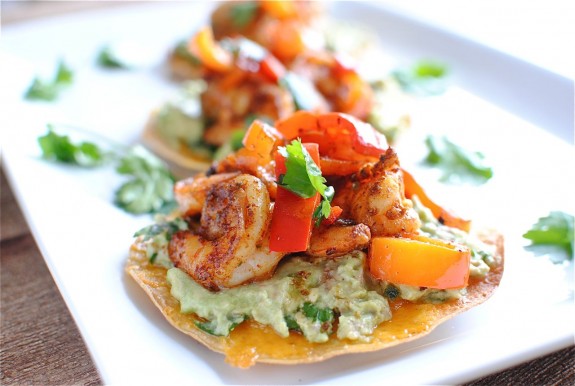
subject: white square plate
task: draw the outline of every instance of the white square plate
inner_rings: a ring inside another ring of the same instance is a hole
[[[215,383],[238,384],[378,383],[401,384],[461,383],[566,346],[573,342],[573,265],[554,265],[525,251],[522,235],[538,218],[555,209],[575,213],[573,146],[522,118],[530,118],[529,110],[540,109],[548,116],[565,103],[560,93],[540,104],[524,107],[524,116],[512,105],[508,113],[496,97],[488,102],[455,85],[445,95],[417,101],[413,114],[413,127],[397,146],[404,164],[416,169],[424,154],[421,140],[426,133],[449,134],[454,141],[483,152],[494,167],[494,178],[480,188],[439,186],[428,169],[420,169],[429,189],[454,208],[483,223],[497,227],[506,234],[506,271],[500,288],[488,302],[441,325],[427,337],[385,351],[341,357],[317,364],[289,367],[259,364],[247,371],[229,367],[222,358],[172,328],[132,280],[122,272],[133,233],[152,220],[149,216],[130,216],[113,205],[113,192],[122,179],[111,169],[87,171],[41,161],[36,138],[46,132],[46,123],[71,124],[127,145],[136,142],[149,112],[175,93],[177,86],[169,80],[163,62],[168,48],[206,22],[210,3],[148,3],[53,18],[3,28],[1,60],[1,118],[3,165],[37,243],[106,384]],[[508,85],[511,95],[517,83],[495,67],[487,74],[471,64],[486,59],[485,49],[402,18],[382,7],[339,1],[332,6],[335,15],[351,15],[379,33],[384,48],[392,57],[411,60],[419,55],[453,60],[455,79],[469,80],[458,83],[473,90],[471,79],[491,79],[491,84]],[[98,68],[93,60],[103,45],[125,39],[144,45],[155,63],[134,71],[111,71]],[[51,76],[60,57],[75,70],[75,83],[54,103],[27,102],[21,97],[35,75]],[[435,43],[418,52],[417,39],[406,38],[423,29]],[[491,52],[489,62],[513,67],[515,62]],[[457,59],[464,47],[467,57]]]

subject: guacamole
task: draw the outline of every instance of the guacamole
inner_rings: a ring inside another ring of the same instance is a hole
[[[226,335],[239,323],[248,318],[263,324],[270,325],[280,336],[287,337],[290,329],[300,331],[310,342],[323,342],[327,341],[337,325],[337,339],[368,341],[375,328],[381,323],[391,318],[391,311],[386,298],[374,291],[368,289],[364,277],[365,252],[355,252],[336,259],[311,259],[300,256],[294,256],[286,259],[279,267],[271,279],[217,292],[211,292],[198,284],[185,273],[176,267],[168,270],[167,279],[172,288],[170,293],[181,303],[181,312],[195,314],[208,321],[198,323],[199,327],[215,335]]]

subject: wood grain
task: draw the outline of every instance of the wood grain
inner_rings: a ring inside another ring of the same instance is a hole
[[[0,322],[2,327],[0,333],[0,384],[7,385],[39,384],[46,385],[66,385],[70,384],[99,385],[101,381],[80,335],[39,252],[8,186],[2,171],[1,182],[2,206],[0,210],[2,235],[0,246],[1,251],[0,294]]]

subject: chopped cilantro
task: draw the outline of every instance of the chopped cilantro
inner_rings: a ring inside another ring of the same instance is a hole
[[[24,95],[25,98],[31,100],[38,100],[51,101],[55,100],[63,89],[72,84],[73,80],[73,71],[61,60],[58,66],[57,71],[53,79],[49,81],[36,77]]]
[[[96,144],[89,142],[81,142],[77,144],[73,143],[68,136],[55,134],[52,126],[48,124],[48,133],[38,138],[38,142],[42,151],[42,157],[46,159],[81,166],[90,167],[99,165],[103,163],[106,155]]]
[[[298,139],[293,141],[285,147],[279,147],[278,150],[282,156],[286,157],[286,174],[279,177],[279,185],[304,198],[309,198],[314,197],[317,192],[322,196],[322,201],[314,213],[314,217],[318,226],[322,219],[329,217],[331,210],[331,202],[335,193],[333,187],[325,185],[326,179],[322,176],[321,171],[302,144],[301,140]]]
[[[166,205],[170,205],[173,200],[173,190],[174,178],[162,162],[142,147],[137,146],[131,149],[128,154],[122,157],[116,169],[117,173],[132,176],[132,179],[124,183],[116,192],[115,202],[119,206],[129,212],[135,214],[156,212],[162,210]]]
[[[442,93],[447,89],[446,80],[448,69],[446,65],[435,61],[423,60],[410,67],[402,68],[394,71],[392,75],[398,82],[405,91],[423,96],[430,95],[437,95]]]
[[[255,17],[257,13],[258,7],[258,2],[250,1],[248,2],[239,2],[233,5],[230,10],[230,13],[232,24],[236,27],[242,28],[247,26]]]
[[[229,329],[224,333],[216,331],[217,327],[217,321],[208,321],[204,322],[200,321],[194,321],[195,325],[203,331],[215,336],[226,336],[236,327],[248,318],[244,315],[234,318],[230,320],[231,324],[229,325]]]
[[[331,322],[334,318],[334,313],[332,309],[328,308],[321,308],[309,302],[305,302],[303,305],[302,310],[305,316],[315,321],[318,321],[323,323],[327,322]]]
[[[561,211],[551,211],[549,215],[541,218],[534,224],[532,228],[522,236],[532,242],[531,246],[551,246],[559,248],[567,253],[567,259],[573,260],[574,244],[574,216]]]
[[[293,316],[288,314],[289,315],[285,315],[284,319],[288,328],[288,329],[301,332],[301,329],[299,325]]]
[[[479,152],[474,152],[466,150],[443,137],[429,136],[424,140],[429,152],[425,160],[426,164],[440,168],[444,172],[440,179],[444,182],[462,182],[466,181],[478,184],[486,183],[493,175],[493,171],[491,167],[486,165],[484,155]]]

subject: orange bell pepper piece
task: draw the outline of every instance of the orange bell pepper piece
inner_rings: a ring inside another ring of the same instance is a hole
[[[272,153],[283,140],[283,135],[280,133],[273,127],[261,121],[256,119],[252,123],[247,130],[242,142],[246,150],[258,158],[258,164],[263,165],[269,163],[272,159]]]
[[[269,37],[269,41],[266,45],[275,56],[283,62],[290,61],[308,49],[302,32],[302,24],[295,20],[275,20],[267,25],[267,32]]]
[[[466,220],[454,214],[437,204],[429,197],[421,186],[417,182],[411,174],[404,169],[402,169],[405,191],[405,196],[410,199],[413,195],[417,195],[422,204],[431,210],[432,214],[437,218],[440,223],[452,227],[460,229],[466,232],[469,232],[471,225],[471,220]]]
[[[270,236],[269,247],[271,251],[282,252],[295,252],[306,251],[310,240],[313,221],[313,214],[320,201],[320,195],[318,192],[314,197],[308,198],[303,198],[288,190],[280,186],[278,186],[270,228]],[[285,158],[277,151],[275,155],[276,169],[276,177],[286,173]],[[304,143],[303,145],[311,156],[315,163],[319,165],[319,153],[317,144],[312,144]]]
[[[289,0],[261,0],[260,4],[263,10],[270,15],[276,18],[281,19],[292,18],[297,16],[297,10],[293,1]]]
[[[222,48],[215,40],[211,28],[206,26],[198,31],[189,42],[188,47],[191,53],[197,57],[208,69],[218,72],[225,72],[231,69],[233,65],[233,58],[232,54]]]
[[[447,289],[462,288],[467,286],[470,268],[470,250],[466,247],[420,236],[414,238],[372,237],[369,255],[369,270],[374,277],[391,283],[439,289]]]

